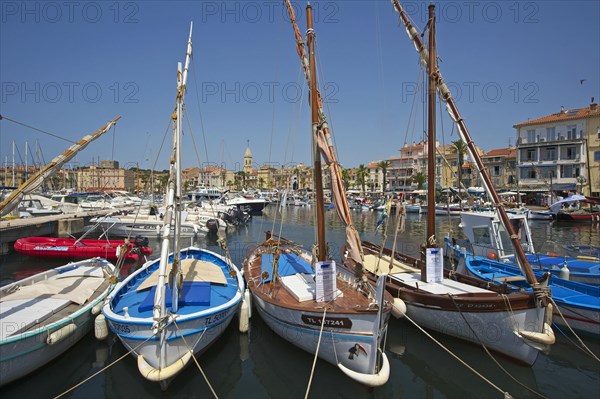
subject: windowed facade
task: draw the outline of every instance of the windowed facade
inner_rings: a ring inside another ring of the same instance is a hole
[[[575,165],[561,165],[560,169],[561,177],[564,178],[575,178],[579,176],[580,174],[580,170],[579,166]]]
[[[552,183],[561,186],[569,187],[573,184],[578,184],[583,177],[591,182],[582,189],[585,195],[600,195],[600,110],[593,99],[591,105],[585,108],[569,109],[545,115],[539,118],[516,124],[517,150],[517,168],[518,184],[521,189],[537,192],[546,187],[550,178]]]
[[[535,130],[527,130],[527,143],[534,143],[536,138],[535,134]]]
[[[573,160],[577,159],[579,155],[578,154],[576,147],[566,147],[565,150],[566,155],[565,159],[572,160]]]
[[[537,159],[536,154],[536,150],[534,149],[528,149],[526,152],[526,161],[536,161]]]

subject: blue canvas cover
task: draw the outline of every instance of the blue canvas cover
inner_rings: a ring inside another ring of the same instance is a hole
[[[310,264],[297,255],[286,253],[280,255],[278,266],[278,274],[283,277],[300,273],[312,274],[314,272]],[[268,271],[269,275],[266,279],[260,278],[262,283],[271,281],[272,275],[273,254],[262,254],[262,272]]]
[[[179,307],[192,306],[209,306],[210,302],[211,286],[209,282],[184,282],[180,295],[179,302]],[[154,301],[156,286],[153,286],[149,291],[146,297],[139,305],[138,310],[140,313],[152,310],[154,305]],[[167,308],[172,308],[172,292],[168,284],[166,287],[166,304]]]

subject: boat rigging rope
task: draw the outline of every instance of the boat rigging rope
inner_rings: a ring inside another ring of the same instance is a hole
[[[310,389],[312,382],[314,371],[315,369],[321,342],[322,336],[323,331],[326,318],[327,307],[325,306],[323,311],[323,315],[322,320],[319,336],[312,367],[308,384],[307,389],[305,395],[305,399],[307,399],[309,394]]]
[[[59,139],[68,142],[72,144],[76,144],[77,142],[70,140],[52,133],[39,129],[21,122],[14,120],[3,115],[0,115],[0,120],[7,120],[14,123],[19,125],[45,134]]]
[[[206,143],[206,139],[205,130],[204,126],[202,113],[200,107],[200,101],[198,91],[198,82],[196,76],[195,66],[195,62],[191,62],[192,68],[192,73],[194,80],[194,86],[195,90],[196,102],[197,105],[200,118],[200,123],[204,144],[206,159],[208,163],[209,161],[208,152],[208,148]]]
[[[176,321],[176,315],[172,315],[172,320],[177,330],[181,335],[181,337],[188,350],[192,353],[192,358],[212,393],[215,398],[218,399],[218,396],[209,381],[207,377],[195,356],[193,355],[193,351],[188,344],[183,333],[180,329]],[[204,333],[209,329],[205,329],[201,335],[198,342],[203,339]]]
[[[592,357],[596,360],[600,362],[600,359],[595,355],[591,349],[589,349],[581,339],[574,331],[564,317],[559,307],[551,297],[550,296],[550,300],[554,306],[554,307],[558,312],[561,318],[572,334],[574,335],[585,350],[581,349],[585,352],[586,352]]]
[[[512,398],[512,397],[508,392],[504,391],[472,367],[437,340],[414,321],[406,314],[404,314],[404,318],[408,320],[416,327],[439,346],[458,361],[492,387],[498,391],[503,394],[505,399]]]
[[[454,295],[448,294],[463,320],[475,337],[484,350],[487,354],[498,367],[508,376],[514,381],[521,386],[531,392],[543,398],[547,398],[545,396],[531,388],[525,385],[518,380],[505,369],[496,359],[491,353],[486,346],[481,340],[470,324],[466,319],[461,309],[455,301]],[[512,307],[508,304],[510,311],[511,317],[512,319],[513,312]],[[504,294],[503,293],[504,300],[508,300]]]
[[[131,349],[126,353],[111,363],[72,387],[56,396],[52,399],[57,399],[64,396],[95,377],[108,369],[113,366],[139,348],[144,344],[153,338],[158,332],[153,334],[134,348]]]
[[[510,319],[513,325],[513,329],[518,332],[518,323],[517,323],[515,318],[513,309],[509,299],[506,294],[501,294],[504,301],[506,307],[509,309]]]

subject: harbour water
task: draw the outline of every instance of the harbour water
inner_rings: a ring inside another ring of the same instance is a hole
[[[449,337],[433,334],[443,345],[476,369],[489,383],[463,366],[423,333],[404,320],[391,319],[389,325],[386,347],[392,375],[387,385],[376,389],[368,389],[348,379],[336,367],[321,361],[317,361],[309,397],[322,398],[502,398],[505,391],[515,398],[600,398],[600,363],[583,352],[575,338],[555,330],[557,341],[549,354],[541,354],[533,367],[521,367],[493,354],[493,359],[480,348]],[[113,335],[101,343],[90,334],[63,355],[33,374],[0,389],[1,398],[48,398],[60,395],[74,387],[62,397],[77,398],[180,398],[213,397],[209,386],[196,366],[192,364],[174,379],[166,392],[161,391],[158,384],[147,381],[139,374],[135,360]],[[313,356],[298,349],[273,333],[254,312],[248,334],[240,334],[233,322],[226,332],[198,361],[208,381],[219,398],[304,398],[311,371]],[[310,207],[287,206],[280,214],[275,206],[270,205],[263,216],[256,217],[247,225],[227,232],[227,241],[233,261],[241,265],[245,252],[255,243],[264,239],[264,232],[268,230],[279,232],[287,238],[306,245],[313,241],[313,221]],[[596,244],[600,242],[600,224],[560,224],[544,221],[531,221],[530,225],[537,251],[564,254],[563,245],[571,243]],[[1,258],[0,280],[5,284],[33,272],[60,265],[61,261],[42,261],[12,253]],[[426,221],[418,215],[408,215],[405,232],[400,236],[397,246],[400,250],[416,255],[425,233]],[[385,237],[381,232],[373,232],[380,213],[368,212],[353,212],[354,222],[363,239],[378,243]],[[343,227],[333,212],[327,211],[327,240],[335,255],[343,238]],[[447,232],[460,237],[459,217],[437,217],[439,239]],[[583,341],[596,355],[600,356],[600,340],[582,337]],[[218,251],[217,243],[201,239],[196,244]],[[152,237],[153,256],[159,256],[158,241]],[[391,247],[392,235],[390,231],[385,243]],[[98,373],[85,383],[77,384]]]

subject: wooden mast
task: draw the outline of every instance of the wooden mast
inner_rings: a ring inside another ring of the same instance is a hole
[[[428,108],[427,149],[428,155],[427,194],[427,208],[428,212],[427,219],[427,234],[425,248],[436,248],[437,246],[435,223],[435,191],[436,187],[435,180],[436,164],[435,166],[436,150],[436,112],[435,108],[436,102],[436,88],[435,67],[436,63],[435,40],[435,4],[430,4],[428,8],[429,12],[428,21],[428,35],[429,59],[427,64],[428,84]],[[427,282],[427,268],[423,268],[421,272],[421,281]]]
[[[488,173],[476,149],[472,139],[464,121],[440,72],[436,65],[433,66],[440,99],[446,103],[447,110],[451,117],[457,125],[459,135],[466,144],[469,151],[469,154],[476,164],[487,192],[497,209],[499,217],[511,240],[515,253],[515,257],[521,269],[529,284],[536,288],[539,284],[526,257],[525,253],[520,243],[519,238],[515,231],[501,202],[499,197],[494,188]],[[399,14],[408,34],[421,58],[425,62],[429,64],[423,44],[416,29],[412,24],[398,0],[391,0],[395,9]]]
[[[311,130],[311,138],[314,162],[313,164],[314,170],[314,185],[316,200],[317,232],[317,261],[324,261],[327,257],[324,218],[324,201],[321,164],[321,157],[317,143],[317,133],[319,129],[319,122],[320,124],[316,71],[316,60],[314,46],[314,34],[312,14],[312,8],[309,2],[306,7],[307,21],[307,43],[309,55],[310,75]]]
[[[428,37],[429,43],[429,61],[427,66],[428,78],[428,175],[428,211],[427,234],[427,247],[437,247],[435,232],[435,185],[436,125],[436,89],[435,68],[436,62],[435,39],[435,4],[429,4],[429,33]]]

